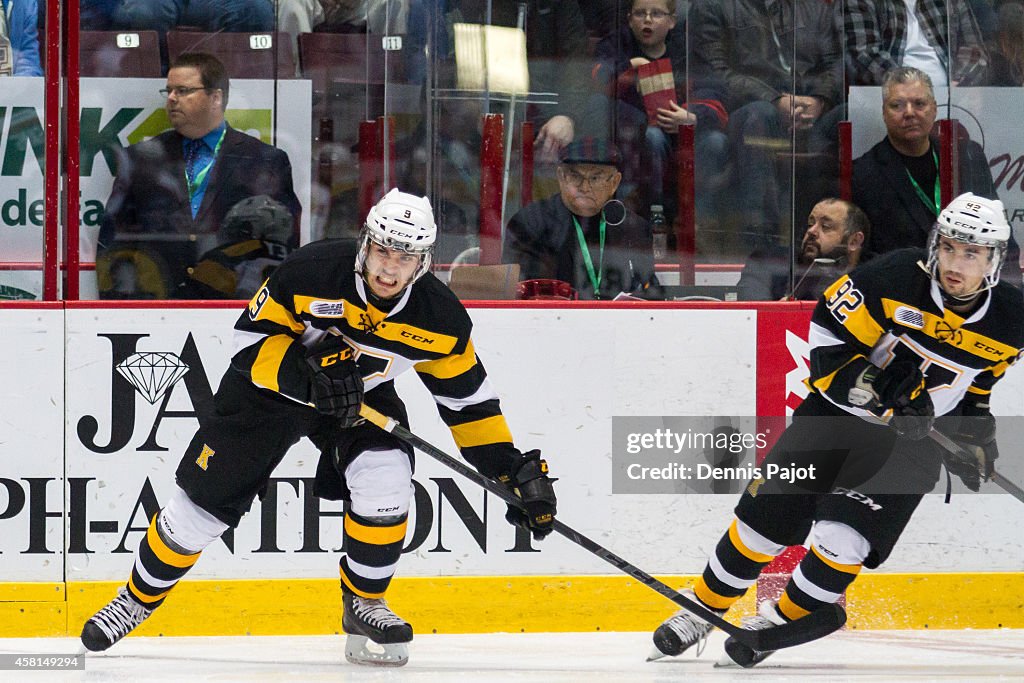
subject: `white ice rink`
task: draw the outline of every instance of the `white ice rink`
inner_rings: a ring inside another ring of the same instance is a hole
[[[401,669],[378,669],[345,663],[342,648],[344,636],[284,637],[128,638],[105,654],[87,655],[84,671],[41,672],[0,672],[0,680],[49,681],[369,681],[435,683],[458,681],[495,683],[504,681],[653,683],[698,680],[729,681],[848,681],[860,683],[899,681],[1024,681],[1024,630],[950,631],[844,631],[817,642],[779,652],[753,670],[717,669],[712,666],[720,653],[724,635],[716,631],[699,659],[688,653],[681,658],[645,663],[651,640],[646,633],[418,635],[410,648],[410,663]],[[67,654],[77,652],[77,639],[0,639],[0,654]]]

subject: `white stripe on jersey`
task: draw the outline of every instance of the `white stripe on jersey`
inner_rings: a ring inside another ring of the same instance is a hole
[[[449,409],[455,411],[459,411],[468,406],[476,405],[485,401],[499,398],[488,379],[485,379],[476,392],[471,395],[464,398],[454,398],[436,395],[434,397],[436,403]]]

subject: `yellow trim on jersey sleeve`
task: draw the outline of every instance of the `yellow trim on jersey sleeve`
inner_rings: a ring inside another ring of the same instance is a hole
[[[420,362],[414,366],[416,371],[432,376],[438,379],[449,379],[460,375],[466,372],[476,365],[476,356],[472,341],[469,341],[464,352],[460,354],[450,355],[440,359]]]
[[[851,334],[860,342],[866,346],[873,347],[878,340],[884,333],[884,328],[873,319],[858,289],[854,286],[848,275],[844,275],[827,289],[823,295],[834,318]],[[838,291],[849,283],[851,289],[837,298],[834,298]]]
[[[283,359],[293,340],[288,335],[274,335],[266,339],[261,346],[251,370],[251,376],[253,383],[276,392],[279,391],[278,373]]]
[[[983,389],[972,384],[967,390],[968,393],[980,395],[987,396],[991,394],[991,390]]]
[[[513,439],[503,415],[496,415],[490,417],[450,427],[455,442],[460,449],[470,447],[500,443],[511,443]]]
[[[290,311],[274,299],[268,295],[265,301],[260,304],[256,316],[251,318],[254,321],[267,320],[287,327],[297,334],[302,334],[305,330],[304,324],[295,318]],[[261,293],[266,290],[261,288],[257,293],[250,305],[250,316],[252,316],[253,305]]]

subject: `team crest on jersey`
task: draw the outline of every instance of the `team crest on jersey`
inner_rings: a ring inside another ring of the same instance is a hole
[[[894,321],[903,325],[917,329],[923,329],[925,322],[924,317],[920,310],[905,306],[899,306],[894,313]]]
[[[344,309],[345,303],[342,299],[341,301],[315,301],[310,304],[310,313],[314,316],[322,318],[339,318],[344,317]]]
[[[961,330],[952,328],[949,324],[941,320],[936,322],[935,331],[935,337],[938,341],[955,345],[959,345],[962,339],[963,334]]]

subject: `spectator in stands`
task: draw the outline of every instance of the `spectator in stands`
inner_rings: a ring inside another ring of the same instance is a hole
[[[521,279],[555,279],[569,283],[581,299],[610,299],[622,292],[637,294],[646,298],[661,298],[653,263],[651,230],[649,224],[613,197],[621,180],[619,153],[613,146],[602,140],[583,137],[564,148],[557,173],[560,193],[527,205],[514,215],[507,225],[503,246],[502,263],[519,263]]]
[[[870,224],[864,212],[856,204],[830,197],[821,200],[813,208],[807,219],[807,226],[791,273],[790,267],[791,255],[789,247],[774,246],[758,250],[751,254],[742,272],[738,285],[739,300],[750,301],[816,300],[828,285],[842,274],[848,272],[867,259],[870,254],[863,249],[870,235]]]
[[[912,67],[896,67],[886,74],[882,86],[882,114],[888,135],[853,163],[852,191],[854,203],[864,208],[873,227],[868,247],[870,251],[881,254],[898,248],[926,246],[928,236],[941,209],[938,144],[933,136],[937,107],[931,80],[925,72]],[[984,150],[975,141],[962,137],[958,140],[959,188],[954,188],[954,193],[969,192],[992,199],[998,199]],[[1012,283],[1020,283],[1019,250],[1016,241],[1011,237],[1002,277]]]
[[[991,86],[1024,86],[1024,3],[1012,0],[1000,6],[998,12],[998,23],[996,43],[997,49],[991,54]]]
[[[118,7],[122,4],[123,0],[80,0],[79,7],[81,30],[96,31],[106,31],[112,29],[113,16]]]
[[[249,32],[272,31],[275,25],[274,0],[120,0],[112,15],[111,29],[156,30],[160,38],[163,66],[168,64],[166,49],[166,32],[179,26],[185,26],[209,33],[224,32]]]
[[[916,0],[914,12],[907,12],[907,3],[903,0],[845,0],[843,12],[847,54],[846,61],[849,80],[854,85],[880,85],[886,73],[898,66],[915,67],[927,73],[933,82],[942,85],[986,85],[988,59],[982,35],[968,0]]]
[[[624,24],[623,9],[628,7],[630,0],[578,0],[589,36],[600,39],[617,32]]]
[[[431,3],[425,3],[421,0],[277,0],[277,30],[290,35],[296,65],[299,65],[297,38],[299,34],[311,32],[398,34],[403,36],[404,77],[411,82],[422,82],[425,68],[425,50],[429,25],[442,26],[447,0],[435,0]],[[436,31],[435,40],[441,42],[433,47],[440,55],[447,52],[447,37],[444,31]],[[432,17],[427,12],[435,12]]]
[[[722,103],[723,88],[712,88],[709,78],[689,85],[687,75],[685,34],[673,31],[676,26],[676,0],[632,0],[629,4],[628,23],[616,34],[607,36],[598,43],[592,73],[599,94],[593,99],[610,101],[611,107],[601,106],[602,111],[610,110],[611,136],[623,154],[624,193],[628,206],[643,213],[651,204],[669,206],[668,216],[675,215],[671,181],[677,133],[680,125],[696,124],[695,154],[698,180],[697,202],[703,213],[710,213],[711,179],[717,177],[725,165],[728,149],[724,128],[728,118]],[[634,188],[640,191],[639,201],[631,203]],[[646,70],[657,70],[657,75],[648,74]]]
[[[522,3],[516,0],[449,0],[449,23],[463,22],[485,24],[489,8],[492,26],[516,27],[519,4],[526,4],[526,39],[531,92],[557,94],[558,104],[530,105],[527,116],[535,124],[535,141],[541,160],[556,161],[560,150],[575,138],[577,122],[575,118],[582,109],[586,93],[587,32],[578,0],[528,0]]]
[[[753,244],[776,241],[780,231],[781,182],[776,172],[776,154],[779,149],[791,149],[795,138],[796,151],[818,153],[824,165],[807,174],[812,179],[825,178],[830,153],[835,150],[835,127],[842,118],[842,107],[835,107],[840,98],[840,48],[835,5],[821,0],[779,0],[775,2],[693,0],[688,18],[692,68],[709,70],[711,76],[725,82],[734,183],[733,188],[737,210],[734,218]],[[816,198],[833,192],[817,191]]]
[[[156,254],[164,263],[171,289],[184,279],[187,267],[195,263],[196,249],[216,244],[215,237],[231,207],[247,197],[265,194],[286,206],[297,226],[301,208],[293,189],[292,170],[286,153],[230,127],[223,118],[229,95],[229,79],[221,62],[209,54],[185,53],[172,63],[164,90],[167,114],[174,129],[120,151],[117,173],[100,230],[100,251],[131,246]],[[297,233],[293,230],[289,245],[297,244]]]
[[[40,57],[38,37],[38,20],[39,10],[36,0],[0,0],[0,53],[0,76],[42,76],[43,72]]]

